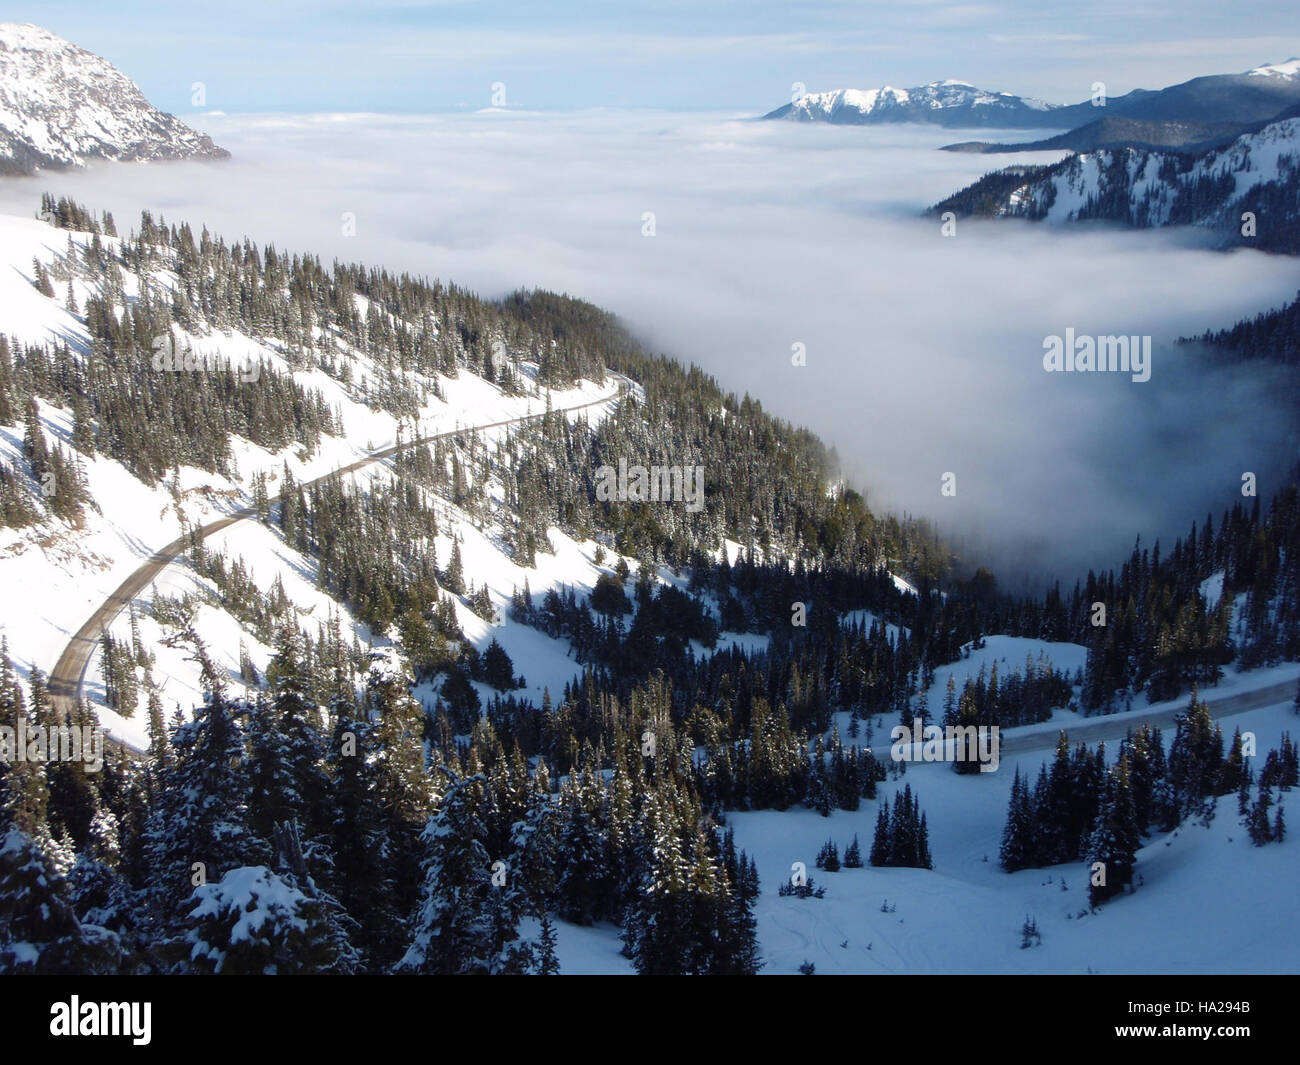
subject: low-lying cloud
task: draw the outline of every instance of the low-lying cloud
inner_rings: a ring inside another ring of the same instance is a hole
[[[1243,471],[1256,472],[1264,497],[1298,451],[1285,374],[1263,367],[1208,368],[1172,342],[1179,336],[1228,325],[1295,296],[1300,274],[1292,260],[1247,252],[1213,253],[1196,234],[1048,228],[1020,222],[960,222],[952,238],[919,211],[1002,161],[934,151],[953,134],[913,128],[822,128],[735,120],[729,116],[610,111],[575,114],[484,113],[430,116],[206,116],[197,124],[235,155],[226,165],[109,166],[0,184],[0,209],[29,214],[46,188],[113,211],[122,226],[142,207],[234,237],[440,277],[491,295],[534,284],[581,296],[619,313],[651,346],[708,369],[728,388],[824,435],[874,506],[924,515],[1010,578],[1033,580],[1117,564],[1134,541],[1183,534],[1191,522],[1238,499]],[[1151,380],[1135,383],[1127,373],[1045,373],[1044,338],[1078,334],[1152,337]],[[956,496],[941,495],[943,474],[955,473]],[[355,236],[344,236],[344,214],[355,216]],[[806,353],[806,366],[792,364],[796,344]]]

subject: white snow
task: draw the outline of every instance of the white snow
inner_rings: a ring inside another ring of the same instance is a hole
[[[958,775],[945,764],[912,763],[904,777],[879,784],[877,800],[864,800],[857,812],[834,810],[828,819],[800,806],[784,811],[733,812],[727,816],[739,847],[756,859],[761,891],[754,908],[764,975],[789,975],[810,960],[819,974],[978,973],[982,974],[1293,973],[1300,969],[1300,922],[1294,885],[1300,873],[1300,850],[1293,840],[1254,848],[1241,827],[1234,796],[1223,797],[1209,829],[1187,824],[1171,833],[1148,836],[1137,857],[1137,892],[1116,897],[1087,915],[1087,866],[1081,861],[1005,874],[996,862],[1013,777],[1017,769],[1032,780],[1054,755],[1049,744],[1042,749],[1007,758],[995,773]],[[843,851],[856,834],[866,863],[880,801],[890,798],[909,784],[927,816],[934,870],[866,867],[827,873],[815,867],[815,854],[829,837]],[[562,974],[611,974],[631,971],[619,953],[619,930],[611,926],[584,928],[556,922]],[[1227,736],[1236,728],[1255,733],[1261,757],[1298,725],[1289,700],[1221,719]],[[1228,677],[1212,695],[1262,688],[1300,676],[1300,666],[1294,664]],[[776,889],[801,861],[815,884],[826,888],[824,899],[779,897]],[[1184,699],[1101,720],[1112,726],[1104,737],[1111,760],[1128,727]],[[1020,949],[1020,929],[1027,915],[1035,918],[1043,939],[1038,946]],[[1045,728],[1056,734],[1061,722],[1005,732],[1014,736]]]
[[[0,627],[19,675],[26,677],[34,665],[48,673],[70,637],[110,593],[153,552],[181,534],[185,527],[204,524],[250,503],[254,476],[264,470],[273,493],[286,464],[300,484],[396,442],[397,420],[358,402],[339,382],[317,369],[292,374],[301,385],[319,391],[344,417],[345,437],[324,437],[316,454],[305,457],[295,445],[273,454],[239,437],[234,440],[235,479],[182,466],[173,495],[172,483],[149,488],[113,459],[72,454],[82,463],[99,512],[87,509],[85,527],[76,531],[52,519],[31,530],[0,529]],[[0,331],[21,343],[64,342],[83,355],[90,341],[82,320],[63,309],[59,284],[52,300],[32,287],[32,257],[50,267],[64,254],[70,234],[39,220],[0,215]],[[488,585],[502,618],[514,584],[529,579],[535,593],[560,583],[595,585],[594,542],[579,546],[553,530],[554,555],[540,554],[536,569],[514,567],[487,530],[480,529],[448,502],[437,547],[441,561],[448,559],[453,534],[460,542],[467,574]],[[209,538],[208,545],[242,561],[265,588],[279,575],[305,629],[314,636],[331,612],[340,614],[345,632],[383,645],[386,634],[373,634],[314,585],[315,563],[287,547],[271,529],[247,520]],[[542,413],[545,396],[511,396],[464,370],[457,378],[439,378],[444,400],[431,398],[417,417],[420,435]],[[482,645],[498,634],[539,697],[542,684],[560,688],[578,672],[566,649],[540,634],[505,621],[493,628],[460,603],[457,612],[469,638]],[[189,649],[157,645],[164,632],[147,614],[148,593],[138,604],[141,632],[159,658],[154,671],[168,711],[194,706],[203,697],[196,664]],[[238,649],[244,643],[256,668],[263,670],[271,653],[224,610],[207,605],[199,610],[197,630],[238,691]],[[289,365],[278,350],[241,333],[190,335],[176,334],[200,352],[220,351],[239,364],[259,359],[285,374]],[[87,670],[87,692],[109,734],[141,750],[147,743],[143,712],[126,719],[105,706],[97,654]],[[616,386],[607,380],[550,393],[555,410],[615,397]],[[213,587],[179,562],[166,570],[155,586],[166,595]],[[39,403],[46,437],[71,451],[71,413]],[[0,425],[0,458],[21,469],[23,427]],[[385,461],[350,476],[357,482],[391,475]],[[355,361],[354,379],[374,372],[366,356],[344,349]],[[598,421],[609,407],[602,405],[568,415]],[[513,429],[502,426],[479,434],[488,442],[504,439]],[[125,612],[110,629],[120,638],[130,635]],[[150,284],[168,286],[175,282],[160,271]],[[90,234],[72,234],[74,245],[85,247]]]
[[[1249,76],[1258,76],[1290,79],[1300,76],[1300,58],[1294,57],[1280,63],[1266,65],[1254,68],[1245,73]]]
[[[1215,610],[1223,594],[1225,571],[1219,571],[1200,583],[1200,594],[1205,600],[1207,610]]]

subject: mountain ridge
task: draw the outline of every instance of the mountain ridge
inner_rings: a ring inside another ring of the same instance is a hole
[[[1076,129],[1097,120],[1099,110],[1104,107],[1106,116],[1148,121],[1172,121],[1206,123],[1267,121],[1300,101],[1300,58],[1276,64],[1266,64],[1243,73],[1200,76],[1159,90],[1137,89],[1121,96],[1069,105],[1054,104],[1005,92],[993,92],[951,79],[911,89],[884,88],[873,90],[841,89],[802,95],[762,116],[766,120],[824,121],[833,124],[870,125],[897,122],[914,122],[955,127]]]
[[[1224,244],[1248,246],[1290,254],[1300,253],[1300,117],[1287,117],[1236,138],[1229,145],[1202,154],[1123,147],[1074,154],[1050,166],[1011,166],[988,174],[930,208],[929,213],[989,217],[1015,217],[1055,223],[1112,222],[1135,228],[1157,228],[1173,225],[1195,225],[1218,231]]]

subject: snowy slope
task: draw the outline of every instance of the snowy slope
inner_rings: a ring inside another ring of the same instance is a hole
[[[78,165],[92,159],[149,160],[226,157],[228,153],[172,116],[155,109],[131,80],[103,59],[39,27],[30,24],[0,23],[0,173],[32,173],[35,169]]]
[[[828,819],[808,809],[729,813],[737,844],[755,858],[761,883],[755,910],[764,975],[791,975],[807,960],[818,974],[976,973],[981,974],[1300,973],[1300,925],[1295,888],[1300,872],[1300,849],[1293,838],[1263,847],[1251,846],[1237,814],[1235,797],[1221,798],[1211,827],[1187,824],[1171,833],[1150,835],[1137,855],[1138,888],[1088,912],[1087,867],[1082,861],[1006,874],[996,863],[1014,772],[1033,776],[1053,757],[1050,745],[1008,760],[993,774],[956,775],[946,764],[914,763],[902,778],[878,785],[878,797],[855,812],[834,810]],[[865,856],[871,845],[879,803],[891,798],[909,784],[928,816],[934,870],[867,867],[827,873],[814,867],[814,859],[825,840],[834,839],[841,853],[856,834]],[[582,928],[559,922],[558,951],[564,973],[610,974],[630,972],[614,927]],[[1225,730],[1253,731],[1262,755],[1300,727],[1288,700],[1222,719]],[[1224,691],[1255,690],[1284,681],[1294,685],[1300,669],[1295,663],[1225,678]],[[1110,761],[1125,730],[1157,712],[1186,706],[1186,698],[1108,719]],[[776,889],[801,861],[825,898],[779,897]],[[1028,915],[1036,919],[1042,938],[1040,945],[1021,950],[1020,928]],[[1070,728],[1078,716],[1063,714],[1047,725],[1007,731],[1009,738],[1032,730]]]
[[[1263,247],[1294,231],[1300,212],[1300,116],[1268,124],[1198,158],[1137,148],[1107,149],[1073,155],[1050,167],[1025,169],[1023,182],[1009,181],[1010,171],[994,173],[934,207],[934,211],[975,209],[982,214],[1033,219],[1059,224],[1088,220],[1107,220],[1143,228],[1182,224],[1238,229],[1244,211],[1258,212],[1257,233],[1248,235]]]
[[[88,509],[81,530],[50,518],[34,528],[0,530],[0,628],[20,676],[26,677],[34,665],[48,673],[72,633],[149,555],[191,527],[249,505],[255,476],[265,471],[273,492],[286,464],[298,482],[329,473],[397,440],[397,422],[391,414],[363,404],[334,378],[315,369],[293,371],[295,381],[319,392],[344,415],[344,435],[324,438],[316,453],[305,457],[295,445],[273,453],[241,438],[233,438],[235,479],[184,466],[175,484],[147,486],[113,458],[78,454],[71,446],[72,412],[39,402],[46,438],[61,445],[81,463],[99,511]],[[84,249],[91,235],[72,234],[37,220],[0,216],[0,333],[26,343],[64,342],[83,354],[89,342],[83,319],[65,309],[62,298],[43,297],[33,286],[33,259],[54,268],[71,244]],[[552,529],[555,555],[539,554],[536,568],[517,568],[503,551],[491,525],[483,528],[445,500],[438,557],[448,557],[453,537],[461,544],[467,575],[489,588],[502,620],[513,587],[527,579],[538,593],[562,583],[592,586],[599,571],[592,561],[596,544],[577,545]],[[280,578],[305,630],[312,634],[335,613],[363,643],[388,644],[388,634],[370,632],[315,584],[316,562],[291,549],[270,527],[248,520],[213,536],[208,545],[245,564],[263,588]],[[464,370],[455,378],[439,377],[442,400],[432,396],[418,414],[420,435],[539,414],[546,408],[546,392],[514,397]],[[497,627],[520,672],[531,679],[561,687],[577,670],[562,644],[529,653],[537,639],[554,644],[533,630],[501,620],[494,628],[459,602],[456,611],[469,639],[486,646]],[[196,663],[188,650],[158,645],[165,632],[147,615],[152,593],[138,603],[142,634],[159,656],[154,676],[163,683],[166,706],[192,707],[203,697]],[[262,671],[272,652],[219,606],[203,606],[196,627],[237,689],[240,643]],[[187,334],[177,327],[177,336],[199,351],[221,351],[237,363],[259,359],[283,374],[290,371],[282,351],[238,332]],[[144,714],[125,720],[106,707],[97,659],[91,660],[86,689],[110,734],[140,749],[146,744]],[[610,409],[618,388],[609,380],[549,392],[555,410],[606,399],[610,401],[569,415],[597,421]],[[166,596],[204,589],[215,599],[215,589],[178,561],[155,585]],[[0,426],[0,459],[22,468],[22,425]],[[352,475],[356,483],[393,476],[387,460]],[[375,373],[369,358],[352,350],[355,381]],[[507,425],[478,434],[490,446],[515,430]],[[74,280],[74,296],[83,307],[90,288]],[[122,614],[110,631],[129,636],[129,620]],[[169,285],[165,270],[151,274],[150,285]],[[133,293],[141,279],[127,273],[123,290]]]
[[[1135,894],[1118,896],[1087,917],[1086,865],[1074,863],[1007,874],[996,863],[1015,768],[1033,777],[1053,753],[1048,750],[1020,758],[991,774],[958,775],[942,764],[913,764],[903,778],[879,786],[883,797],[909,784],[929,814],[934,870],[868,868],[825,873],[812,867],[821,843],[832,837],[843,850],[856,832],[865,852],[870,846],[878,804],[866,801],[858,812],[834,811],[829,819],[809,810],[733,814],[738,845],[756,856],[763,888],[756,909],[767,973],[793,973],[807,959],[822,973],[976,972],[981,973],[1300,972],[1300,921],[1295,920],[1300,853],[1293,840],[1261,848],[1252,847],[1238,821],[1234,797],[1223,798],[1211,828],[1191,826],[1149,838],[1137,857],[1142,883]],[[1288,702],[1225,719],[1225,727],[1255,731],[1261,752],[1279,744],[1282,731],[1298,727]],[[805,861],[815,882],[828,888],[824,899],[779,898],[775,889],[795,861]],[[1035,917],[1042,933],[1042,946],[1021,950],[1019,931],[1027,914]],[[1251,675],[1249,683],[1258,687],[1297,676],[1295,664]],[[1115,721],[1115,741],[1132,722]],[[1279,914],[1279,920],[1258,920],[1265,913]],[[886,898],[897,910],[880,912]]]

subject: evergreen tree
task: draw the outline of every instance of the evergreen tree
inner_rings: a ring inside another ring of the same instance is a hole
[[[1009,873],[1026,867],[1038,864],[1035,849],[1037,830],[1027,782],[1021,776],[1017,767],[1014,775],[1006,823],[1003,832],[999,855],[1000,864]]]
[[[11,824],[0,838],[0,974],[98,974],[117,972],[122,960],[122,946],[118,936],[101,927],[81,923],[73,910],[67,884],[33,840],[17,826]]]
[[[442,585],[453,594],[458,595],[464,594],[465,588],[462,562],[459,543],[453,543],[452,551],[446,572],[442,578]]]
[[[1090,876],[1090,900],[1094,906],[1119,893],[1132,883],[1139,840],[1136,815],[1133,805],[1127,756],[1123,753],[1114,770],[1105,777],[1099,811],[1088,845],[1087,861],[1092,869],[1100,862],[1105,883],[1098,883],[1096,878]]]
[[[351,960],[337,941],[324,905],[266,867],[241,867],[227,871],[220,881],[196,888],[186,936],[191,971],[202,974],[254,975],[347,973],[352,970]]]
[[[513,886],[496,886],[493,866],[486,847],[486,830],[481,813],[485,780],[482,774],[461,778],[443,766],[449,782],[422,836],[425,849],[423,886],[408,950],[395,968],[399,972],[449,975],[521,972],[526,968],[526,957],[517,939],[514,923],[520,900]]]
[[[269,845],[249,827],[248,795],[249,791],[243,734],[220,686],[212,681],[208,701],[196,711],[193,721],[178,726],[171,737],[176,761],[160,778],[159,790],[146,827],[151,913],[166,956],[179,963],[181,945],[167,938],[178,932],[190,909],[193,889],[218,880],[232,869],[265,864],[270,856]]]
[[[890,864],[890,856],[893,850],[888,813],[888,800],[881,800],[870,856],[870,865],[880,867]]]
[[[543,914],[540,924],[540,931],[538,943],[538,960],[537,971],[538,975],[555,975],[559,973],[560,967],[556,952],[556,943],[557,939],[554,926],[548,915]]]

